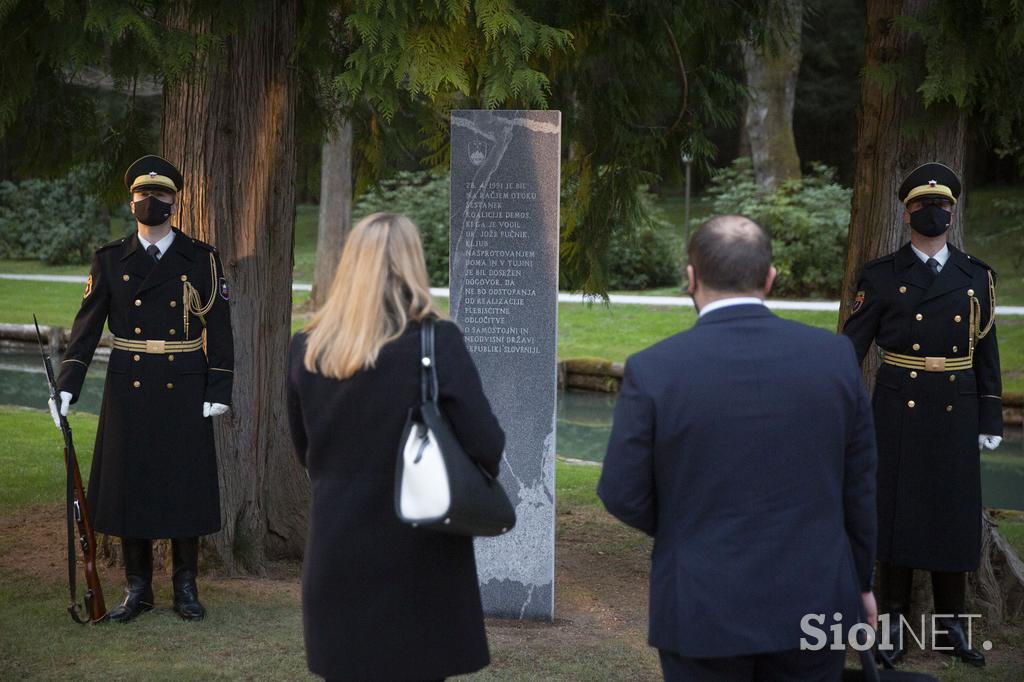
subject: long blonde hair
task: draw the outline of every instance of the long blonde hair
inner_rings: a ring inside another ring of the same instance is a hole
[[[382,346],[400,336],[410,320],[418,321],[429,315],[440,316],[430,296],[428,279],[419,231],[413,222],[403,214],[375,213],[364,218],[355,225],[348,236],[326,301],[303,328],[308,335],[304,364],[307,370],[338,379],[348,378],[361,369],[374,367]]]

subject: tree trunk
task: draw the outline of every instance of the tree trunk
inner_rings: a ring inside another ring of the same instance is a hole
[[[251,18],[244,29],[229,34],[218,54],[198,59],[188,75],[165,86],[162,138],[164,154],[181,169],[186,181],[180,196],[180,226],[184,231],[218,247],[231,291],[231,308],[235,353],[235,380],[231,413],[214,419],[220,481],[223,529],[206,543],[206,549],[230,571],[262,572],[267,556],[300,556],[307,526],[308,480],[294,458],[282,406],[285,401],[285,359],[290,333],[295,157],[294,120],[295,89],[294,70],[289,63],[296,43],[297,0],[279,0]],[[170,20],[174,26],[200,35],[211,29],[210,18],[199,18],[190,3],[180,3]]]
[[[848,317],[860,270],[866,262],[896,250],[909,240],[909,229],[902,221],[903,207],[897,196],[898,187],[909,172],[925,162],[937,161],[946,164],[961,176],[966,152],[964,112],[951,107],[934,106],[926,111],[916,90],[919,81],[915,78],[890,83],[878,74],[893,73],[909,64],[922,64],[921,45],[891,24],[894,17],[901,15],[919,16],[934,0],[870,0],[867,5],[865,77],[861,81],[856,159],[848,248],[843,281],[839,328]],[[963,194],[958,202],[949,240],[958,246],[963,244],[962,218],[965,203]],[[872,378],[877,365],[874,353],[869,353],[867,362]]]
[[[783,37],[777,45],[758,48],[748,42],[742,43],[747,85],[750,99],[747,105],[745,131],[758,184],[769,192],[784,180],[801,178],[800,163],[792,127],[797,78],[801,57],[801,31],[803,4],[802,0],[781,0],[781,8],[784,13]],[[741,137],[741,151],[744,141]]]
[[[351,121],[346,118],[340,129],[332,132],[322,147],[321,176],[317,249],[313,285],[310,302],[312,307],[318,307],[327,296],[339,261],[342,248],[352,223],[352,156],[353,130]]]

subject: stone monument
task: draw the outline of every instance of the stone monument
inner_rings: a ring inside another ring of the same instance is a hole
[[[554,613],[554,562],[556,365],[560,173],[560,111],[457,110],[451,114],[451,184],[450,314],[464,331],[467,346],[479,370],[484,389],[507,437],[500,479],[517,510],[517,526],[504,537],[476,539],[478,572],[485,611],[494,616],[552,620]]]

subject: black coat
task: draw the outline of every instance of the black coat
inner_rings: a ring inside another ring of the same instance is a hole
[[[924,371],[882,363],[877,373],[873,402],[879,454],[878,485],[879,559],[902,566],[952,572],[974,571],[979,564],[981,536],[981,496],[978,434],[1002,435],[1001,382],[995,325],[975,344],[970,368],[952,371]],[[933,275],[908,246],[866,265],[861,274],[853,312],[842,331],[854,341],[859,361],[864,359],[873,341],[884,351],[915,357],[962,358],[971,357],[971,297],[978,299],[979,326],[983,331],[992,317],[989,266],[949,245],[950,258],[937,276]]]
[[[303,568],[302,591],[304,630],[309,670],[327,678],[362,680],[428,680],[479,670],[489,662],[472,539],[411,527],[398,521],[394,506],[395,472],[402,428],[410,408],[419,402],[419,325],[413,322],[400,338],[382,348],[375,367],[339,381],[308,372],[303,365],[306,336],[297,333],[290,347],[288,382],[288,413],[297,456],[308,469],[312,487],[311,521]],[[490,407],[457,325],[444,320],[435,326],[440,403],[467,453],[494,470],[503,452],[504,435]]]
[[[804,635],[800,622],[806,613],[827,614],[826,629],[840,612],[846,625],[858,622],[859,593],[871,589],[876,529],[874,490],[876,458],[870,402],[848,339],[777,317],[762,305],[737,305],[709,312],[692,327],[628,359],[598,492],[607,509],[622,521],[655,536],[651,572],[649,644],[688,657],[726,657],[798,649]]]
[[[184,319],[186,281],[197,289],[203,302],[214,301],[206,316],[206,352],[150,353],[115,349],[110,353],[89,484],[88,501],[96,530],[117,536],[143,538],[193,537],[219,531],[221,523],[216,458],[211,420],[202,416],[203,401],[231,404],[233,348],[228,299],[230,295],[215,249],[176,230],[174,241],[156,265],[142,249],[136,233],[101,247],[95,254],[81,307],[76,317],[58,381],[59,390],[78,396],[105,322],[114,336],[135,341],[149,340],[179,342],[202,338],[204,322],[191,313],[186,334]],[[211,263],[216,266],[219,281],[213,281]]]

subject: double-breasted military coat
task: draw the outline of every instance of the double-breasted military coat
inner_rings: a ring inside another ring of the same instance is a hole
[[[230,293],[216,249],[175,229],[173,242],[157,262],[142,249],[137,233],[105,245],[95,252],[81,307],[76,317],[58,381],[59,390],[70,392],[76,402],[105,322],[116,340],[108,364],[87,499],[96,530],[117,536],[135,538],[193,537],[218,531],[221,525],[217,468],[211,419],[202,417],[203,401],[230,404],[233,379],[233,345],[229,309]]]
[[[907,244],[902,249],[867,264],[861,274],[853,310],[842,331],[853,340],[859,360],[863,361],[873,343],[890,358],[878,369],[873,404],[878,447],[878,559],[892,564],[936,571],[965,572],[976,570],[980,560],[981,502],[979,434],[1002,435],[1000,363],[994,321],[995,274],[988,265],[950,245],[948,260],[936,276]]]

